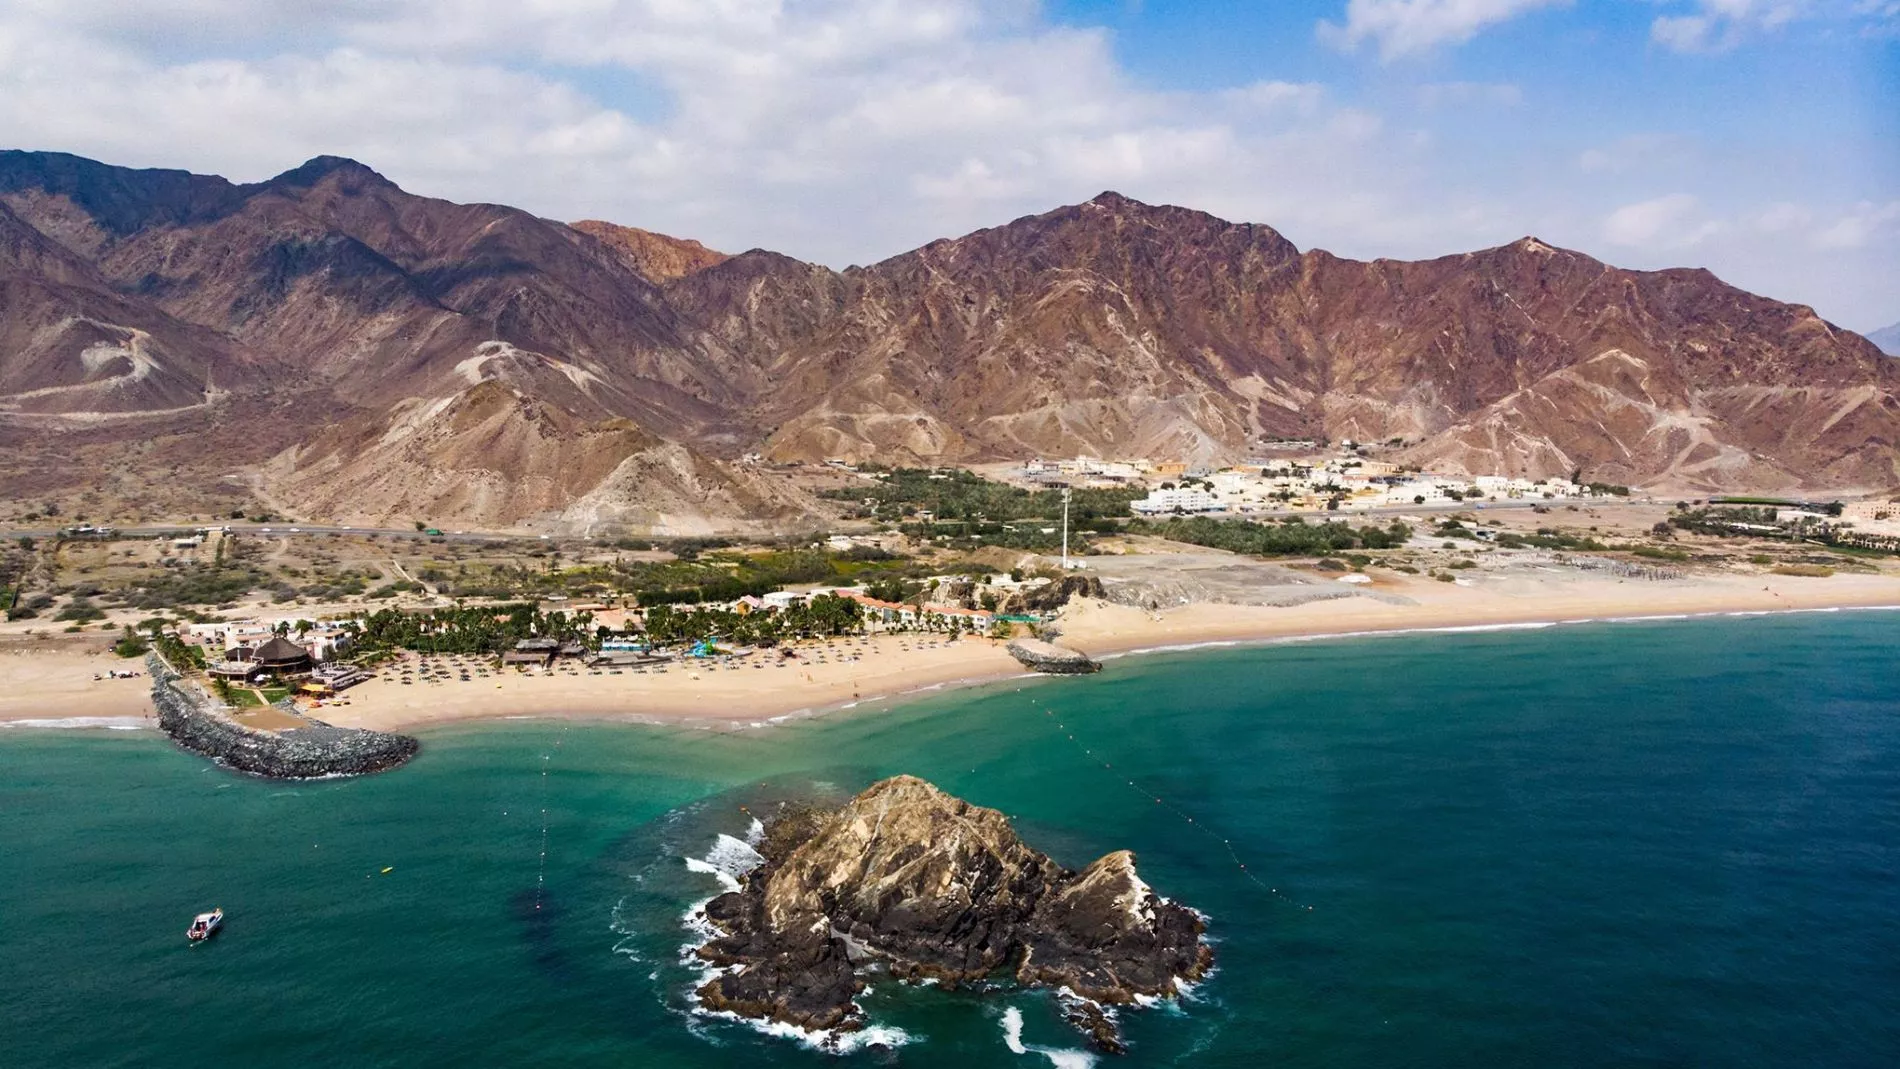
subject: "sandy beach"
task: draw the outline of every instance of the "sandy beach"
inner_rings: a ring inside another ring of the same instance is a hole
[[[100,641],[61,636],[54,638],[19,638],[0,643],[0,723],[52,726],[122,726],[134,722],[150,722],[154,716],[143,659],[124,659],[100,649]],[[109,671],[138,672],[138,678],[105,678]]]
[[[754,724],[781,717],[808,715],[856,703],[886,702],[916,692],[997,679],[1023,672],[1001,643],[985,639],[948,640],[940,636],[884,635],[799,646],[797,659],[787,659],[770,649],[720,665],[690,661],[673,664],[662,673],[592,674],[585,668],[523,674],[509,669],[464,681],[400,683],[400,671],[380,669],[377,677],[346,692],[347,704],[329,704],[315,714],[336,725],[383,729],[410,728],[452,721],[518,716],[555,716],[583,719]]]
[[[1344,598],[1288,607],[1195,604],[1157,613],[1098,601],[1071,606],[1061,618],[1062,641],[1096,655],[1214,641],[1257,641],[1301,637],[1634,618],[1780,612],[1836,608],[1900,606],[1900,575],[1837,575],[1821,578],[1768,575],[1722,575],[1656,582],[1585,574],[1484,578],[1463,586],[1373,569],[1378,581],[1361,589],[1400,596],[1413,604],[1398,604],[1370,598]]]
[[[462,681],[456,661],[432,658],[448,677],[401,683],[402,665],[420,666],[413,654],[314,714],[339,726],[410,729],[461,721],[521,717],[692,723],[735,728],[843,708],[886,706],[909,696],[1023,674],[999,641],[912,635],[883,635],[802,646],[795,660],[769,650],[725,664],[677,663],[663,673],[594,673],[578,666],[528,674],[471,666],[470,679]],[[1376,569],[1358,595],[1285,607],[1199,603],[1156,612],[1093,600],[1072,603],[1060,617],[1061,641],[1096,657],[1205,643],[1582,621],[1900,605],[1900,576],[1845,573],[1825,578],[1771,575],[1726,575],[1651,582],[1599,574],[1491,575],[1458,585]],[[58,723],[148,718],[147,680],[92,680],[110,668],[142,668],[142,663],[95,652],[97,644],[49,639],[14,639],[0,645],[0,721]]]

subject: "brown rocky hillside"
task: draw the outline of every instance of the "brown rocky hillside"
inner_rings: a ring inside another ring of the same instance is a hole
[[[674,280],[715,265],[729,258],[726,254],[710,250],[698,241],[675,238],[645,230],[597,220],[584,220],[571,224],[574,229],[596,238],[614,250],[626,266],[648,280],[658,283]]]
[[[1533,240],[1424,262],[1358,262],[1296,248],[1272,229],[1107,195],[841,272],[758,250],[729,258],[694,243],[596,221],[568,226],[499,205],[463,205],[412,195],[357,162],[324,156],[262,183],[115,167],[57,153],[0,152],[0,450],[0,492],[91,488],[103,464],[129,477],[153,467],[198,485],[239,480],[299,515],[372,521],[453,515],[468,526],[693,531],[822,523],[821,505],[735,461],[740,455],[960,462],[1064,453],[1236,460],[1277,436],[1398,440],[1410,460],[1468,470],[1541,475],[1583,469],[1590,478],[1673,489],[1885,488],[1900,483],[1900,363],[1803,308],[1744,293],[1699,270],[1630,272]]]

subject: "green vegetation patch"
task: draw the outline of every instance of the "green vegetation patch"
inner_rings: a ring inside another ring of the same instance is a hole
[[[752,645],[772,645],[786,639],[834,636],[859,633],[864,625],[863,607],[855,600],[829,595],[821,595],[775,612],[740,613],[724,609],[685,610],[662,604],[648,612],[646,620],[648,638],[659,646],[710,641]]]
[[[1499,532],[1493,540],[1494,544],[1501,548],[1537,548],[1551,550],[1575,550],[1580,551],[1601,550],[1606,548],[1601,542],[1586,535],[1581,535],[1552,528],[1539,528],[1533,535],[1514,532]]]
[[[877,481],[820,493],[822,497],[859,504],[859,515],[895,521],[919,516],[927,511],[938,521],[952,520],[1001,522],[1032,519],[1061,519],[1063,508],[1061,490],[1031,490],[987,480],[970,471],[900,468],[884,473]],[[1129,503],[1146,496],[1145,489],[1128,488],[1076,489],[1071,492],[1070,513],[1072,524],[1129,515]]]
[[[366,655],[395,648],[437,653],[499,654],[524,638],[541,637],[595,644],[592,613],[541,612],[531,603],[496,606],[445,608],[413,613],[391,608],[378,610],[356,621],[357,648]]]
[[[1375,526],[1355,527],[1339,522],[1311,524],[1295,518],[1271,525],[1245,520],[1217,520],[1206,517],[1177,518],[1137,525],[1131,528],[1161,538],[1235,552],[1265,556],[1317,556],[1357,549],[1389,549],[1404,545],[1411,537],[1411,528],[1397,521],[1384,528]]]

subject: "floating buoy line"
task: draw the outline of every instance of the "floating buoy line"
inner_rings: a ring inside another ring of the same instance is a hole
[[[1045,717],[1065,739],[1093,764],[1098,764],[1106,774],[1122,783],[1130,790],[1152,804],[1161,807],[1219,844],[1230,859],[1239,874],[1271,896],[1289,906],[1304,911],[1313,911],[1314,907],[1298,900],[1265,882],[1247,866],[1235,849],[1231,841],[1206,823],[1114,768],[1112,763],[1077,737],[1050,707],[1043,706]],[[1031,704],[1041,704],[1032,697]]]
[[[539,911],[542,907],[549,839],[548,777],[550,772],[552,755],[560,749],[568,729],[564,726],[549,751],[543,754],[543,765],[541,775],[541,827],[537,883],[534,909]]]

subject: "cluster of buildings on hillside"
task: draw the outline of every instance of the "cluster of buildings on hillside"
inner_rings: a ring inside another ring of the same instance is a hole
[[[1218,468],[1194,468],[1179,462],[1107,461],[1085,458],[1060,461],[1030,460],[1021,471],[1029,482],[1061,482],[1091,487],[1148,486],[1148,497],[1130,503],[1136,514],[1249,513],[1395,507],[1506,499],[1564,499],[1588,495],[1589,490],[1565,478],[1529,479],[1487,475],[1473,477],[1408,470],[1389,462],[1347,454],[1329,459],[1267,460]]]

